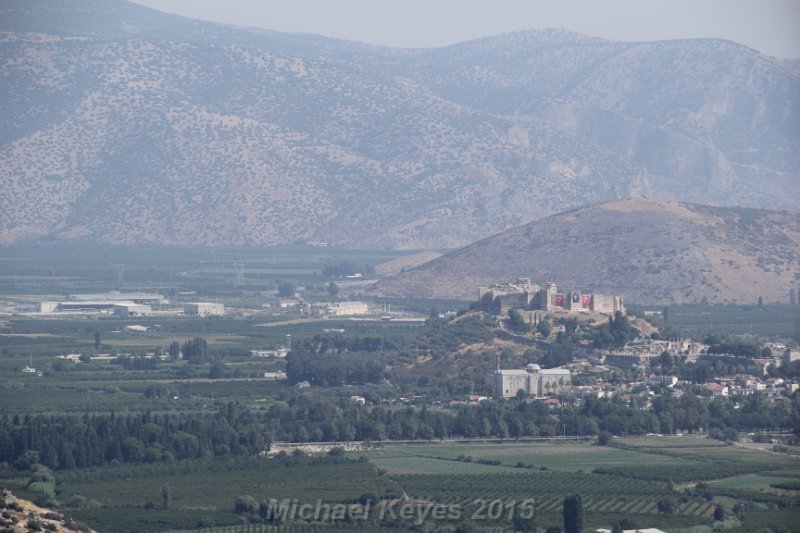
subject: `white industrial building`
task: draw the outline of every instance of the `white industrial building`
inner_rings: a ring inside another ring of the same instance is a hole
[[[152,315],[152,309],[150,305],[134,303],[132,302],[125,302],[123,303],[115,303],[113,307],[113,315],[123,318],[136,317],[144,317]]]
[[[364,315],[368,314],[368,307],[366,303],[358,301],[341,301],[343,302],[313,304],[311,307],[311,314],[318,316],[345,316]]]
[[[252,357],[263,357],[284,358],[288,355],[289,351],[290,351],[288,347],[280,347],[275,349],[263,350],[251,350],[250,353]]]
[[[184,314],[201,317],[214,316],[221,316],[225,314],[225,310],[224,305],[220,303],[202,302],[198,302],[194,303],[189,303],[184,306]]]
[[[167,303],[163,295],[156,293],[130,292],[110,291],[112,292],[75,294],[69,295],[67,299],[73,301],[89,301],[100,302],[104,301],[113,302],[130,302],[151,305],[159,305],[163,303]]]
[[[69,312],[77,312],[84,313],[88,312],[105,313],[112,312],[121,317],[134,316],[150,316],[153,305],[160,305],[168,302],[162,295],[154,293],[130,292],[113,291],[105,293],[77,294],[71,295],[64,301],[42,301],[38,303],[38,310],[42,313]],[[122,306],[128,306],[131,312],[136,314],[125,314]],[[132,307],[136,305],[141,307]]]
[[[41,313],[51,313],[59,311],[59,302],[53,301],[42,301],[38,303],[38,311]]]

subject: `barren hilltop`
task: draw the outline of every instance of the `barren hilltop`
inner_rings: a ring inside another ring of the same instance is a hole
[[[4,0],[0,5],[0,91],[0,244],[36,236],[124,243],[265,245],[310,240],[360,247],[424,249],[460,246],[530,220],[594,202],[639,194],[706,203],[785,209],[800,208],[800,75],[794,67],[736,43],[710,39],[631,43],[613,42],[555,30],[518,32],[430,50],[398,50],[318,37],[227,26],[177,17],[119,0]]]
[[[759,296],[766,302],[787,302],[790,287],[800,290],[800,214],[744,208],[727,208],[635,198],[589,206],[534,221],[485,239],[379,283],[371,292],[389,296],[476,299],[478,286],[527,276],[542,284],[551,277],[562,287],[620,293],[629,301],[644,304],[677,303],[756,303]]]

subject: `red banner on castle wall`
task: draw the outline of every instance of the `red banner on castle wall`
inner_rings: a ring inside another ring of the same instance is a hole
[[[557,306],[562,306],[563,308],[564,302],[564,295],[562,294],[557,294],[556,297],[556,302],[555,302]]]
[[[590,296],[588,295],[583,295],[582,298],[582,306],[585,308],[589,308],[590,302]]]

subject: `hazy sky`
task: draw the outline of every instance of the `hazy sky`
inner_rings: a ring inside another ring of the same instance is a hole
[[[280,31],[310,33],[376,44],[403,47],[434,47],[516,30],[542,28],[562,28],[590,35],[619,40],[651,40],[699,37],[716,37],[736,41],[780,58],[800,58],[800,0],[457,0],[133,0],[138,3],[180,15],[234,24],[261,27]]]

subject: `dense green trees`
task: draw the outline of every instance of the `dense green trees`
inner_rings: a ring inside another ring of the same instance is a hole
[[[524,319],[521,313],[516,309],[513,308],[508,310],[509,320],[509,325],[511,330],[517,333],[525,333],[529,331],[531,326]]]
[[[26,469],[26,462],[34,461],[52,468],[68,469],[78,467],[97,466],[115,462],[163,462],[224,454],[249,455],[260,453],[271,442],[263,424],[256,423],[251,414],[238,404],[229,404],[215,414],[154,414],[120,415],[114,414],[73,416],[67,415],[46,415],[0,418],[0,461],[16,462],[18,467]]]
[[[725,509],[723,505],[724,504],[719,503],[715,505],[714,514],[714,520],[719,521],[723,521],[725,518]]]
[[[708,353],[715,354],[729,354],[741,357],[757,357],[760,355],[761,349],[759,345],[752,341],[738,339],[709,344]]]
[[[563,511],[564,533],[581,533],[583,529],[584,517],[584,513],[582,499],[579,493],[565,497],[563,504]]]
[[[294,296],[297,290],[297,286],[295,282],[290,280],[281,280],[277,282],[277,288],[279,296],[286,298],[289,298]]]
[[[306,380],[313,384],[321,386],[335,386],[348,384],[380,383],[384,378],[384,363],[382,352],[396,348],[391,340],[378,337],[352,337],[317,335],[312,338],[296,342],[287,357],[286,373],[290,384]]]
[[[657,507],[659,512],[666,515],[673,515],[676,509],[676,504],[675,500],[671,497],[668,496],[658,501]]]
[[[196,337],[195,339],[186,341],[183,346],[183,358],[189,361],[200,362],[208,361],[208,346],[206,340],[201,337]]]
[[[339,288],[337,284],[333,282],[331,282],[327,284],[327,288],[326,289],[328,293],[331,298],[336,298],[339,292]]]
[[[616,348],[620,348],[624,347],[626,343],[636,338],[639,334],[638,330],[630,324],[628,317],[617,310],[613,317],[609,317],[608,329],[611,339],[611,347]]]
[[[237,498],[234,504],[234,512],[238,514],[253,514],[257,513],[259,509],[259,505],[253,497],[249,495],[245,495]]]
[[[104,465],[112,462],[153,463],[215,456],[259,454],[273,441],[335,441],[403,439],[427,440],[454,437],[550,437],[558,435],[614,435],[686,432],[708,429],[726,439],[740,431],[762,431],[791,428],[797,431],[800,418],[800,399],[796,392],[791,402],[769,402],[758,393],[738,401],[738,406],[728,398],[708,400],[688,392],[680,398],[661,396],[654,399],[652,412],[628,406],[619,399],[586,399],[580,407],[565,406],[554,412],[542,402],[513,401],[485,401],[475,406],[464,405],[451,410],[431,409],[421,407],[388,408],[381,405],[370,406],[307,393],[290,393],[285,399],[273,401],[266,410],[257,414],[236,403],[225,404],[213,413],[155,414],[38,415],[0,417],[0,459],[27,471],[38,463],[57,469]],[[333,354],[307,354],[312,358],[324,359],[338,356]],[[367,355],[343,353],[340,357]]]
[[[177,341],[174,341],[169,345],[168,352],[171,361],[176,361],[180,356],[180,345]]]
[[[348,384],[355,384],[378,383],[384,379],[384,365],[379,356],[369,353],[338,353],[321,355],[297,350],[293,350],[287,357],[286,372],[289,383],[297,383],[301,381],[307,381],[312,384],[320,386],[338,386]]]
[[[551,334],[552,330],[552,326],[550,322],[546,319],[541,319],[537,325],[536,329],[543,337],[547,337]]]

